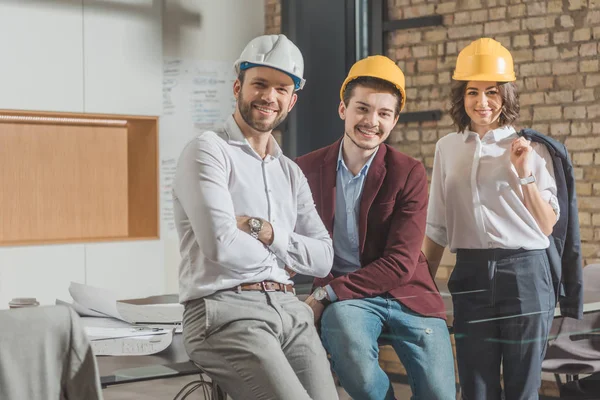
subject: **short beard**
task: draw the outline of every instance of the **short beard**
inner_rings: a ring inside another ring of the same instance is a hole
[[[250,127],[259,132],[265,133],[270,132],[276,127],[287,117],[288,113],[282,110],[280,114],[272,123],[268,124],[262,123],[253,119],[251,114],[252,112],[253,105],[263,106],[262,105],[266,106],[270,103],[264,102],[245,102],[243,99],[243,92],[240,88],[238,106],[239,111],[242,118]]]

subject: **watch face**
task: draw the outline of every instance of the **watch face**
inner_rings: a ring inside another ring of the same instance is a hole
[[[250,219],[249,222],[250,226],[254,229],[260,229],[261,225],[259,220],[255,219]]]
[[[316,300],[323,300],[326,296],[326,290],[320,287],[316,289],[313,295]]]

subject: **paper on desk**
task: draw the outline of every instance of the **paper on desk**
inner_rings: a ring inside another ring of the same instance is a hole
[[[183,306],[178,303],[154,304],[140,304],[138,300],[135,305],[125,300],[118,300],[116,294],[111,291],[78,283],[72,282],[68,290],[76,303],[88,309],[121,320],[134,324],[151,324],[156,323],[181,324],[183,317]]]
[[[78,315],[82,317],[105,317],[105,315],[96,311],[90,310],[85,307],[74,301],[71,303],[58,299],[57,299],[55,303],[57,305],[65,305],[73,308]]]
[[[148,336],[142,336],[128,337],[100,340],[91,340],[91,345],[93,353],[97,356],[138,356],[154,354],[162,351],[169,347],[172,342],[172,334],[170,331],[164,334]]]
[[[93,341],[98,340],[113,339],[131,337],[149,336],[160,335],[172,332],[173,329],[150,328],[148,327],[122,327],[118,328],[108,327],[98,327],[86,326],[84,329],[89,340]]]

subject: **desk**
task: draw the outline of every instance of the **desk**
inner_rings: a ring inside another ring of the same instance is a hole
[[[162,352],[147,356],[101,356],[97,357],[102,387],[118,384],[171,377],[199,374],[201,370],[191,363],[183,345],[183,335],[174,333],[172,344]],[[450,328],[453,322],[453,308],[451,296],[448,290],[446,281],[438,280],[436,283],[441,294],[447,311],[447,323]],[[600,311],[600,293],[587,291],[583,294],[585,299],[584,312]],[[560,316],[560,312],[557,308],[554,316]]]
[[[141,381],[198,374],[202,371],[191,363],[184,347],[182,334],[174,334],[172,343],[168,348],[159,353],[145,356],[100,356],[96,357],[103,388],[111,385],[136,382]]]

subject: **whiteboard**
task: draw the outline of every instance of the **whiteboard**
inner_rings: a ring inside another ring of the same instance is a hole
[[[185,145],[199,133],[222,126],[223,122],[234,112],[235,100],[233,93],[233,85],[236,78],[232,62],[208,60],[189,60],[178,58],[165,58],[163,66],[163,113],[160,120],[161,216],[161,234],[163,238],[176,238],[173,212],[172,185],[179,156]]]

